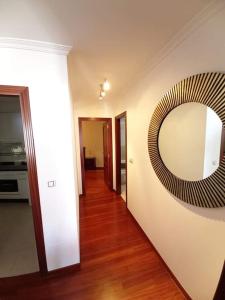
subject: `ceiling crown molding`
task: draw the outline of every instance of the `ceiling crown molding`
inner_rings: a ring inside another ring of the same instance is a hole
[[[20,49],[33,51],[37,51],[47,53],[51,53],[61,55],[68,55],[68,54],[72,48],[71,46],[67,46],[59,44],[52,43],[39,41],[33,40],[23,39],[4,37],[0,37],[0,48],[5,48]]]
[[[205,8],[198,13],[168,41],[154,57],[147,61],[145,67],[138,72],[136,74],[130,81],[123,89],[118,96],[124,96],[131,87],[139,80],[144,77],[148,74],[153,72],[156,67],[165,59],[177,48],[184,43],[186,39],[196,32],[202,26],[216,15],[225,8],[225,4],[224,0],[212,0]]]
[[[150,64],[152,69],[156,67],[165,58],[174,50],[180,45],[190,36],[195,32],[204,24],[214,16],[224,9],[225,5],[225,4],[224,0],[212,0],[205,8],[198,13],[188,22],[187,22],[185,26],[172,37],[158,53],[155,58]]]

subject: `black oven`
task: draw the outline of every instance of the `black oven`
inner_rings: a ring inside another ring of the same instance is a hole
[[[15,179],[0,179],[0,193],[17,192],[19,191],[18,186],[18,181]]]

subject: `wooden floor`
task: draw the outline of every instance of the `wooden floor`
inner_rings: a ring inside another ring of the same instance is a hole
[[[8,282],[0,283],[0,300],[25,299],[57,299],[92,300],[126,300],[130,299],[145,300],[149,299],[160,300],[170,299],[175,300],[186,299],[183,295],[170,276],[168,272],[151,245],[126,208],[125,202],[113,192],[109,191],[103,182],[103,171],[88,171],[86,175],[86,196],[80,200],[81,251],[81,270],[67,275],[44,279],[39,276],[35,276],[31,279],[17,283]]]

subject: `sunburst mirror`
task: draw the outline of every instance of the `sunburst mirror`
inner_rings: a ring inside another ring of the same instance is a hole
[[[154,170],[162,184],[174,195],[184,201],[192,205],[209,208],[225,206],[225,155],[224,157],[225,146],[225,74],[219,73],[204,73],[195,75],[181,81],[165,94],[157,106],[154,112],[150,123],[148,137],[148,147],[150,159]]]

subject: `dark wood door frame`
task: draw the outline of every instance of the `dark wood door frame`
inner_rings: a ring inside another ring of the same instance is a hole
[[[125,140],[126,146],[125,150],[126,164],[126,202],[127,204],[127,113],[126,111],[122,113],[115,117],[115,142],[116,162],[116,192],[119,194],[121,194],[121,151],[120,132],[120,120],[121,118],[125,118]]]
[[[102,121],[107,123],[108,124],[109,132],[109,148],[110,150],[109,155],[110,159],[109,159],[110,179],[110,189],[113,189],[113,159],[112,140],[112,118],[96,118],[84,117],[80,117],[78,118],[79,126],[79,132],[80,150],[81,166],[82,186],[82,195],[85,195],[85,175],[84,160],[83,147],[82,128],[82,122],[85,121]]]
[[[19,96],[20,102],[21,111],[23,127],[24,140],[25,144],[27,164],[30,193],[31,198],[33,219],[38,259],[39,263],[39,268],[41,273],[47,273],[47,265],[44,238],[42,221],[40,201],[39,193],[37,172],[35,152],[33,134],[30,109],[29,96],[28,88],[20,86],[8,86],[0,85],[0,95]]]
[[[219,300],[224,299],[225,291],[225,260],[224,262],[223,268],[222,270],[218,285],[214,296],[213,300]]]

